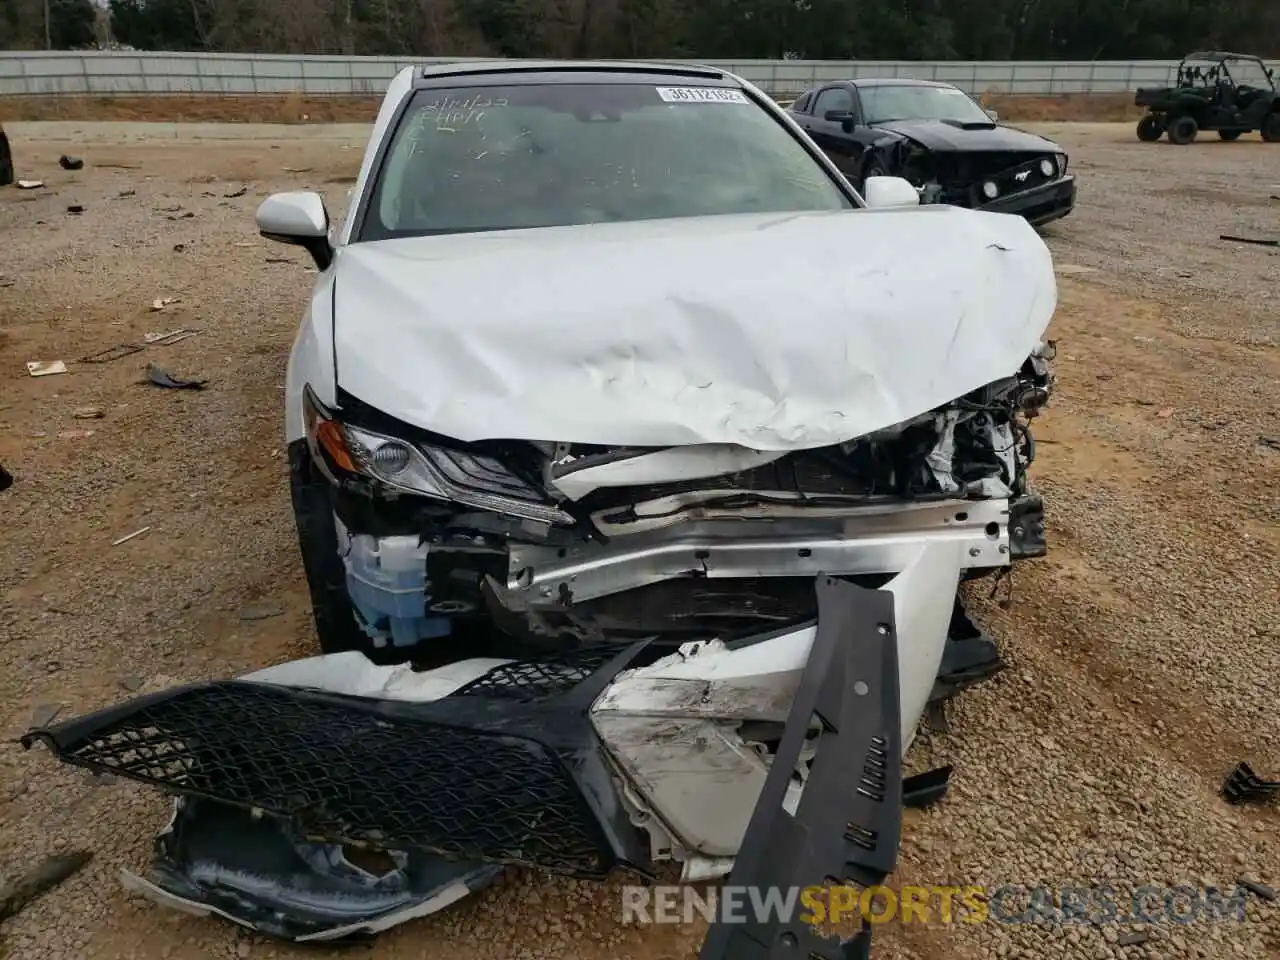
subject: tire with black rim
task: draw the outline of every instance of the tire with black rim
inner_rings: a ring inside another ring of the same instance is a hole
[[[1165,131],[1164,123],[1157,117],[1149,114],[1141,118],[1137,125],[1137,135],[1140,141],[1147,142],[1156,142]]]
[[[1261,126],[1262,139],[1267,142],[1274,143],[1280,142],[1280,109],[1273,112],[1265,117]]]
[[[1237,130],[1219,130],[1218,134],[1221,140],[1228,142],[1233,142],[1239,139],[1243,131]]]
[[[299,440],[289,446],[290,486],[300,551],[311,600],[314,621],[321,651],[326,654],[367,648],[370,642],[358,625],[347,590],[345,569],[339,554],[331,495],[331,485],[315,466],[305,441]]]
[[[878,160],[872,159],[865,164],[862,171],[861,183],[864,190],[867,182],[871,177],[878,176],[885,176],[886,172]]]
[[[2,128],[0,128],[0,186],[6,186],[14,182],[14,174],[10,144]]]
[[[1199,129],[1196,120],[1190,116],[1180,116],[1170,122],[1168,129],[1168,138],[1173,144],[1184,145],[1190,144],[1195,138]]]

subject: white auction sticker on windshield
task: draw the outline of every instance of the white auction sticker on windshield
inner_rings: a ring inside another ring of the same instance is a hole
[[[678,87],[659,87],[655,89],[663,101],[669,103],[722,103],[746,104],[750,101],[739,89],[699,87],[692,88]]]

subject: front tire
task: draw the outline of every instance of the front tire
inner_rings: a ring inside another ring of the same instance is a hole
[[[1148,114],[1140,119],[1137,125],[1137,135],[1139,140],[1145,142],[1155,142],[1165,133],[1165,127],[1162,121],[1154,115]]]
[[[7,137],[2,128],[0,128],[0,186],[6,186],[13,183],[15,179],[10,145]]]
[[[1168,137],[1171,143],[1181,145],[1188,145],[1194,140],[1198,132],[1198,124],[1193,117],[1184,115],[1173,120],[1168,126]]]
[[[865,164],[862,170],[860,185],[861,189],[865,192],[866,183],[872,177],[886,175],[886,172],[878,160],[872,159]]]
[[[345,569],[337,550],[338,544],[331,495],[331,485],[315,466],[305,440],[299,440],[289,445],[290,486],[300,551],[310,596],[314,621],[321,651],[326,654],[365,649],[370,643],[360,628],[347,590]]]
[[[1272,143],[1280,142],[1280,112],[1273,112],[1265,117],[1261,126],[1261,134],[1264,141]]]

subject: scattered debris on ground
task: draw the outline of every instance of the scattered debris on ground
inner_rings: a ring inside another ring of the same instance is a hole
[[[153,384],[160,387],[172,389],[185,389],[198,390],[203,389],[207,381],[202,379],[185,379],[175,377],[163,369],[154,364],[149,364],[146,370],[148,380]]]
[[[92,364],[111,362],[141,351],[144,346],[134,343],[125,343],[112,346],[81,358],[78,362]]]
[[[195,329],[180,328],[166,333],[148,333],[144,335],[144,341],[147,346],[162,345],[171,345],[195,335],[199,331]]]
[[[84,165],[84,161],[79,158],[62,155],[59,159],[59,164],[64,170],[73,171],[82,169]]]
[[[111,546],[117,546],[134,539],[150,531],[151,526],[145,526],[112,542]]]
[[[1253,238],[1223,234],[1219,236],[1221,240],[1254,245],[1258,245],[1272,247],[1280,247],[1280,239]]]
[[[1246,877],[1241,877],[1236,880],[1239,885],[1266,902],[1275,902],[1277,898],[1277,893],[1273,888],[1265,884],[1258,882]]]
[[[1246,761],[1240,761],[1227,777],[1221,789],[1222,794],[1229,803],[1238,804],[1267,802],[1280,796],[1280,781],[1266,780],[1257,775]]]
[[[94,855],[89,851],[76,851],[47,857],[13,883],[0,889],[0,922],[13,917],[33,900],[64,882],[88,864]]]
[[[40,377],[67,373],[67,368],[64,361],[58,360],[56,361],[29,361],[25,364],[31,377]]]
[[[906,778],[903,783],[903,805],[915,809],[926,809],[940,801],[946,794],[953,769],[951,765],[945,766]]]
[[[44,187],[44,182],[40,180],[17,179],[16,184],[17,188],[21,190],[32,190]]]

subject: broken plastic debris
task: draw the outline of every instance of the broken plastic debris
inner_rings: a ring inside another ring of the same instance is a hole
[[[70,205],[66,208],[68,214],[78,215],[84,212],[85,209],[83,205],[74,204],[76,205]]]
[[[946,794],[953,768],[950,764],[906,778],[903,782],[903,806],[915,809],[925,809],[935,804]]]
[[[160,311],[173,304],[180,302],[180,298],[176,297],[170,297],[166,298],[157,298],[152,302],[151,311]]]
[[[353,848],[295,840],[281,821],[256,809],[246,810],[201,799],[181,799],[175,803],[173,817],[156,839],[149,879],[122,870],[121,879],[126,889],[169,908],[189,913],[219,916],[267,936],[300,943],[358,941],[411,920],[433,914],[490,885],[502,871],[499,865],[453,861],[418,850],[372,852],[376,873],[369,871],[370,859]]]
[[[39,180],[23,180],[21,179],[16,181],[16,185],[19,189],[28,190],[41,188],[44,186],[44,182]]]
[[[103,417],[103,412],[101,408],[90,406],[76,408],[73,412],[73,418],[78,419],[99,419]]]
[[[146,526],[112,542],[111,546],[117,546],[144,534],[150,530],[151,526]]]
[[[1265,884],[1250,879],[1245,877],[1241,877],[1236,881],[1239,885],[1267,902],[1273,902],[1278,898],[1275,890]]]
[[[129,343],[109,347],[81,358],[79,362],[86,363],[105,363],[136,353],[142,349],[141,345]]]
[[[150,332],[145,334],[143,339],[147,345],[170,345],[193,335],[199,331],[194,329],[181,328],[165,333],[158,333]]]
[[[173,389],[190,389],[197,390],[202,389],[207,381],[203,380],[186,380],[174,377],[166,371],[153,364],[149,364],[146,371],[149,381],[158,386]]]
[[[65,430],[58,433],[59,439],[86,439],[94,435],[95,431],[79,429],[80,430]]]
[[[62,155],[59,159],[59,165],[66,170],[79,170],[83,168],[84,164],[83,160],[79,158]]]
[[[222,195],[226,198],[236,198],[244,196],[247,192],[248,188],[247,186],[243,186],[238,189],[229,193]]]
[[[38,377],[66,373],[67,369],[65,364],[62,360],[44,362],[42,361],[30,361],[25,364],[31,377]]]
[[[1241,760],[1227,777],[1221,789],[1224,798],[1231,804],[1260,803],[1280,796],[1280,781],[1271,781],[1265,780],[1256,774],[1247,762]]]

